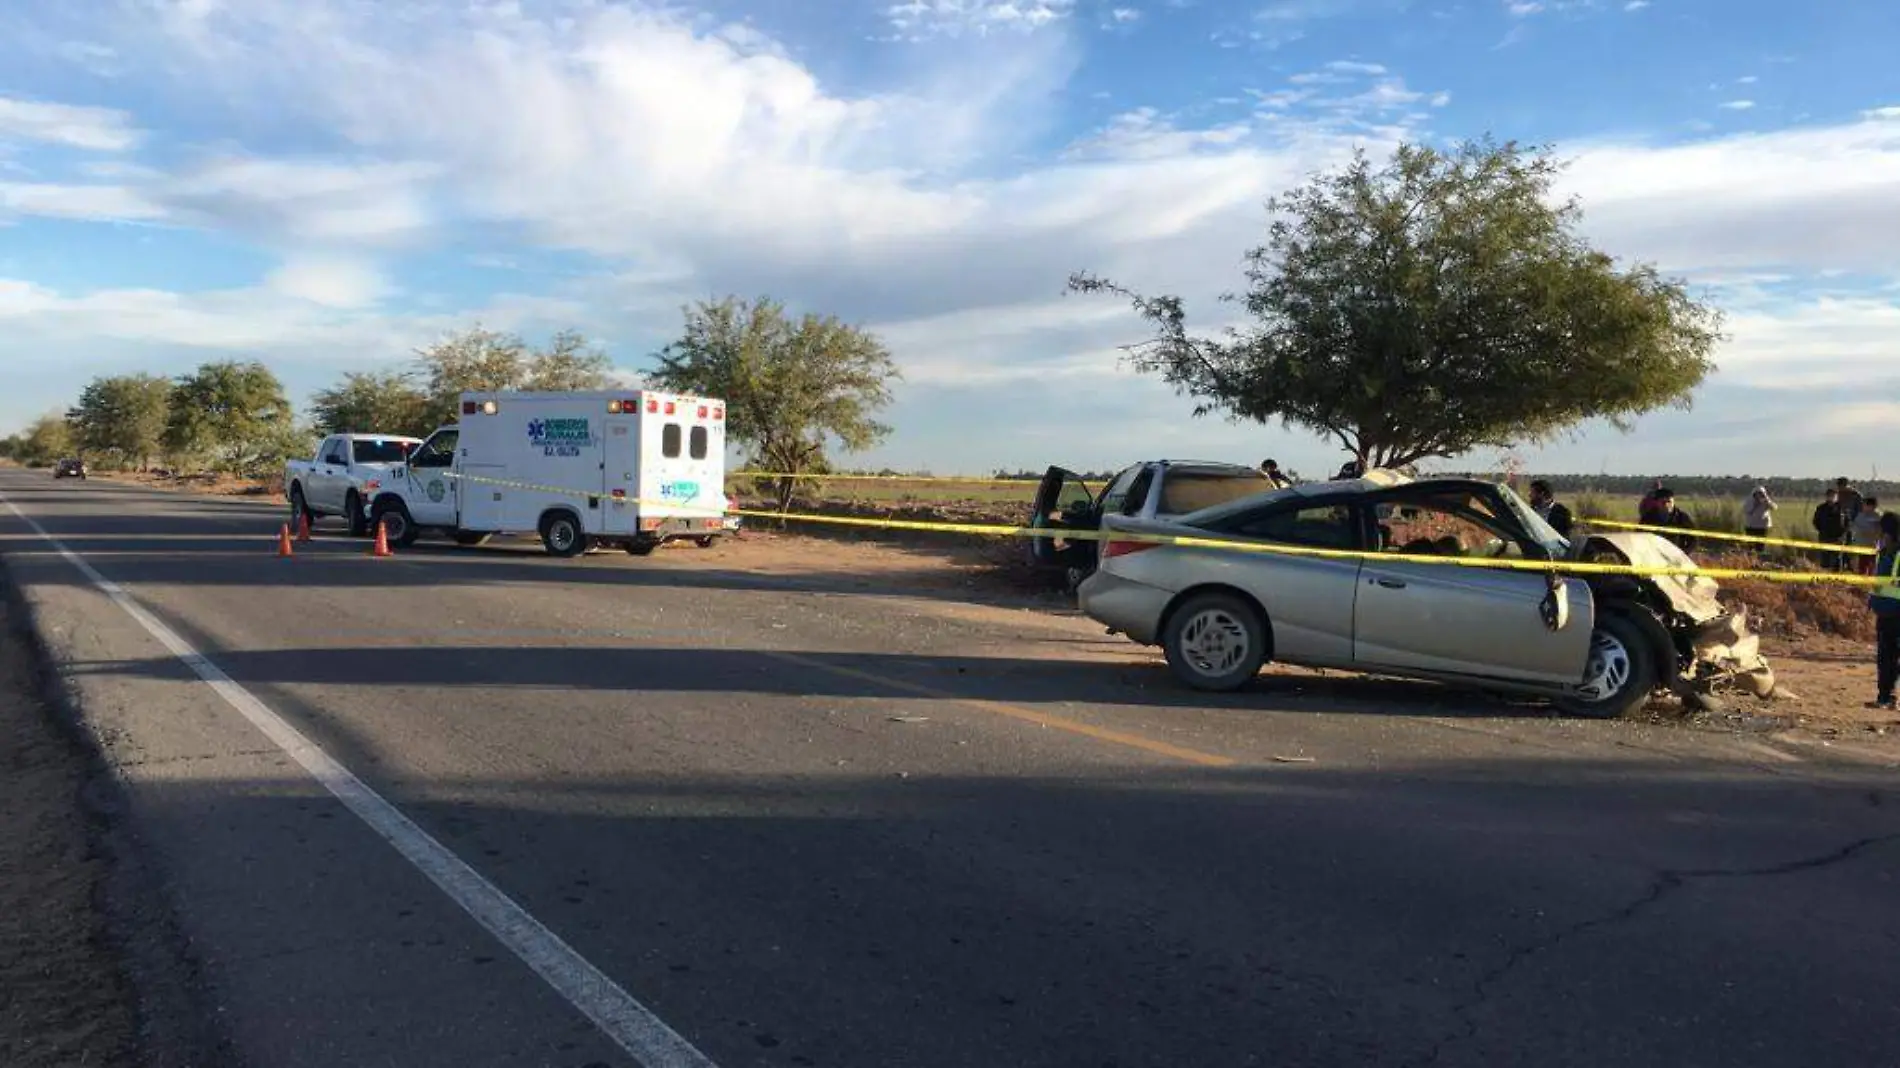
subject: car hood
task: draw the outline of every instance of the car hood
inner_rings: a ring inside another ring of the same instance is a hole
[[[1697,567],[1695,561],[1676,544],[1659,535],[1639,532],[1593,533],[1589,541],[1610,547],[1631,566],[1677,569]],[[1644,577],[1661,591],[1675,609],[1699,623],[1719,618],[1727,612],[1718,599],[1719,585],[1712,579],[1697,575],[1657,575]]]

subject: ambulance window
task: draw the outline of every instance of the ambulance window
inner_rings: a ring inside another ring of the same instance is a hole
[[[663,426],[662,437],[662,453],[665,458],[678,458],[681,453],[681,426],[676,423],[668,423]]]
[[[690,431],[689,448],[690,458],[701,461],[707,457],[709,445],[709,436],[706,426],[693,426]]]

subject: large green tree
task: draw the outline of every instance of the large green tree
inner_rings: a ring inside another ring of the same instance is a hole
[[[609,360],[576,331],[563,331],[555,335],[545,349],[533,349],[516,335],[488,330],[478,326],[445,337],[416,352],[416,372],[427,400],[426,422],[431,426],[454,422],[459,414],[459,395],[465,392],[524,391],[577,391],[605,389],[611,381]]]
[[[888,434],[889,428],[874,417],[891,400],[890,385],[901,376],[883,342],[868,331],[833,318],[808,314],[792,319],[777,301],[763,298],[751,302],[731,297],[686,308],[684,335],[659,353],[651,380],[660,388],[724,398],[730,438],[750,449],[752,465],[784,474],[775,487],[781,508],[789,507],[799,476],[828,470],[827,451],[832,441],[849,452],[869,448]]]
[[[1710,370],[1721,317],[1649,264],[1621,265],[1579,235],[1580,204],[1551,197],[1560,165],[1547,151],[1481,140],[1446,152],[1409,144],[1378,165],[1361,153],[1351,164],[1272,200],[1266,244],[1247,254],[1246,293],[1225,298],[1242,304],[1250,322],[1213,337],[1190,332],[1180,297],[1143,295],[1089,273],[1071,277],[1071,290],[1121,295],[1151,325],[1153,337],[1128,348],[1133,366],[1162,377],[1197,402],[1196,413],[1306,428],[1335,439],[1364,464],[1397,467],[1425,459],[1549,439],[1596,418],[1626,430],[1635,416],[1666,406],[1685,407]]]
[[[71,429],[65,418],[56,414],[48,414],[38,418],[20,435],[13,439],[12,458],[23,464],[36,467],[48,465],[72,454],[73,445]]]
[[[175,456],[209,462],[216,470],[243,477],[255,477],[272,473],[289,456],[308,453],[309,436],[296,427],[290,403],[279,380],[261,361],[205,363],[192,373],[178,378],[173,388],[165,444]]]
[[[425,436],[440,424],[429,397],[415,382],[413,376],[398,372],[346,373],[340,384],[316,393],[312,398],[311,411],[316,430],[324,435],[342,433],[377,433]]]
[[[84,389],[77,404],[67,414],[77,448],[87,453],[106,457],[119,465],[144,469],[152,458],[163,452],[173,384],[161,375],[137,374],[96,378]]]

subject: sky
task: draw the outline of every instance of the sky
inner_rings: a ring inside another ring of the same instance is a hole
[[[1265,237],[1267,198],[1363,151],[1484,136],[1548,144],[1569,162],[1559,192],[1581,198],[1585,233],[1619,260],[1653,262],[1726,312],[1726,339],[1692,409],[1645,416],[1628,435],[1600,425],[1515,457],[1535,471],[1871,476],[1900,422],[1900,201],[1900,5],[1854,0],[1064,0],[715,0],[661,4],[575,0],[8,0],[0,3],[0,433],[66,406],[92,376],[135,371],[176,374],[207,360],[260,358],[301,402],[348,371],[401,367],[419,344],[477,323],[537,340],[568,327],[594,338],[632,378],[680,328],[682,304],[728,294],[763,295],[868,326],[885,340],[902,370],[887,443],[848,462],[950,473],[1063,465],[1089,470],[1159,456],[1280,462],[1312,475],[1338,466],[1339,448],[1305,432],[1192,416],[1193,402],[1124,366],[1120,347],[1145,335],[1125,304],[1063,292],[1077,269],[1186,298],[1191,321],[1213,330],[1233,314],[1215,298],[1242,285],[1242,256]]]

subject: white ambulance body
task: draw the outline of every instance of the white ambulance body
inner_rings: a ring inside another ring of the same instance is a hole
[[[423,529],[442,529],[464,544],[477,544],[498,533],[538,533],[550,554],[576,556],[593,544],[616,544],[642,556],[667,540],[690,538],[705,546],[724,532],[725,405],[722,400],[643,390],[574,393],[469,393],[462,396],[460,423],[437,431],[412,453],[409,464],[393,473],[371,505],[372,520],[384,523],[394,544],[412,543]]]

